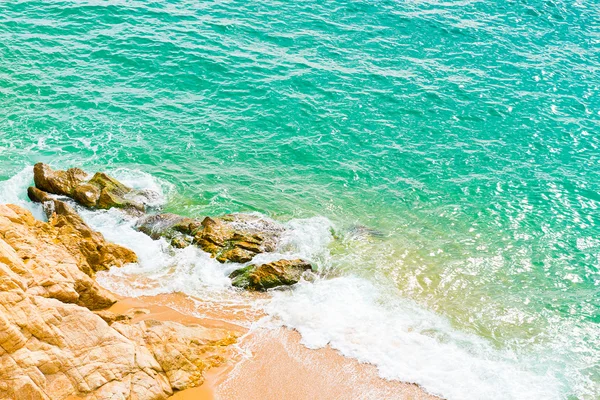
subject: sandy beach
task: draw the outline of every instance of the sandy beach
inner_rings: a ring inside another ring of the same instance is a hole
[[[202,314],[209,314],[210,318],[199,318],[193,315],[199,301],[179,293],[137,298],[122,298],[109,310],[121,314],[132,315],[132,322],[148,319],[179,322],[186,324],[200,324],[204,326],[227,329],[240,335],[238,355],[225,365],[208,371],[203,386],[178,392],[172,396],[172,400],[248,400],[273,399],[299,400],[318,399],[328,400],[365,399],[432,400],[440,398],[429,394],[417,385],[385,380],[379,377],[375,367],[343,356],[329,347],[313,350],[302,345],[300,335],[293,330],[284,328],[274,329],[258,328],[251,330],[230,321],[239,319],[239,310],[220,308],[219,312],[210,312],[210,307],[202,308]]]

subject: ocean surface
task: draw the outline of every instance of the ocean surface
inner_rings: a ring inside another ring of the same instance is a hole
[[[196,217],[234,212],[256,212],[285,224],[291,230],[279,253],[311,259],[325,277],[258,300],[233,290],[226,274],[236,266],[222,266],[195,248],[175,251],[130,229],[133,222],[118,212],[83,212],[85,219],[109,238],[137,250],[142,262],[99,277],[104,285],[128,295],[180,292],[227,302],[249,302],[269,314],[266,323],[296,328],[309,348],[332,346],[343,354],[378,366],[381,377],[413,382],[448,399],[600,399],[600,5],[589,0],[473,1],[370,1],[360,0],[242,1],[8,0],[0,2],[0,202],[18,203],[40,212],[26,200],[25,189],[32,181],[31,165],[42,160],[56,168],[78,167],[109,172],[130,185],[159,190],[164,210]],[[140,285],[117,287],[123,274]]]

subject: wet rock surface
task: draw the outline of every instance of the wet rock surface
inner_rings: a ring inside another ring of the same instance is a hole
[[[192,243],[195,233],[202,228],[201,221],[173,214],[164,214],[148,215],[142,218],[136,223],[135,228],[141,232],[146,234],[155,240],[164,238],[175,247],[180,248],[186,247]]]
[[[85,171],[78,168],[72,168],[65,171],[61,170],[54,170],[46,164],[39,163],[34,166],[34,180],[36,188],[45,192],[69,197],[85,207],[103,209],[118,208],[135,210],[143,212],[156,195],[148,191],[139,191],[126,186],[114,178],[102,172],[98,172],[90,178]]]
[[[274,251],[283,229],[280,225],[257,216],[244,214],[232,214],[216,218],[206,217],[202,222],[202,229],[195,234],[193,243],[197,245],[221,262],[229,261],[239,263],[244,263],[252,260],[254,256],[261,253]]]
[[[229,277],[233,280],[231,285],[249,290],[262,291],[280,286],[297,284],[305,272],[313,270],[311,264],[300,259],[294,260],[281,260],[260,265],[250,265],[232,272]]]
[[[233,214],[220,217],[206,217],[202,220],[189,218],[173,214],[157,214],[144,217],[135,225],[136,229],[148,235],[154,239],[164,238],[175,247],[184,247],[193,244],[210,254],[220,262],[228,262],[244,263],[252,260],[254,256],[261,253],[274,251],[278,241],[284,229],[279,224],[254,215],[242,214]]]
[[[202,219],[190,218],[170,213],[142,215],[134,227],[155,240],[164,239],[175,248],[184,248],[191,245],[197,246],[221,263],[227,262],[244,264],[252,261],[256,255],[275,251],[286,229],[282,225],[268,219],[253,214],[230,214],[217,217],[206,217]],[[51,194],[67,196],[83,206],[104,209],[115,207],[125,209],[144,210],[144,191],[137,191],[126,186],[104,173],[98,172],[91,179],[82,169],[74,168],[65,171],[53,170],[46,164],[39,163],[34,166],[34,180],[37,186],[28,188],[28,194],[31,200],[42,203],[49,214],[61,215],[72,219],[71,226],[75,226],[90,237],[94,236],[77,215],[66,203],[56,200]],[[297,283],[304,271],[311,269],[311,265],[300,260],[282,260],[271,263],[249,266],[233,272],[234,285],[252,290],[264,290],[274,287]],[[96,262],[96,268],[106,268],[104,262]],[[360,226],[360,234],[368,229]]]

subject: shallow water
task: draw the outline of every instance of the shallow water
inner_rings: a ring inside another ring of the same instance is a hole
[[[283,254],[311,258],[330,278],[256,302],[272,316],[270,323],[296,327],[310,348],[330,344],[345,354],[377,365],[383,377],[412,381],[451,399],[599,398],[600,394],[600,227],[600,96],[600,9],[590,1],[444,2],[370,2],[306,1],[300,2],[88,1],[74,3],[59,1],[13,1],[0,3],[0,179],[0,201],[26,203],[24,190],[32,176],[27,167],[40,160],[61,168],[79,166],[89,170],[108,170],[129,184],[163,190],[166,210],[194,216],[232,212],[259,212],[295,228]],[[112,273],[141,276],[140,293],[178,290],[225,301],[252,301],[231,290],[224,269],[199,251],[175,252],[130,230],[132,222],[117,213],[89,213],[85,218],[112,239],[130,246],[139,253],[143,263]]]

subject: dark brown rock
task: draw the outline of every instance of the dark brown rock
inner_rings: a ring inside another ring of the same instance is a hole
[[[242,214],[233,214],[216,218],[206,217],[201,224],[203,229],[197,231],[194,238],[194,243],[223,263],[228,261],[240,263],[251,261],[256,254],[274,251],[284,229],[279,225],[254,215]]]
[[[38,202],[43,203],[49,201],[53,201],[54,199],[46,192],[39,189],[35,187],[29,187],[27,193],[28,193],[28,197],[34,202]]]
[[[311,264],[299,259],[294,260],[281,260],[260,265],[251,265],[233,272],[229,276],[232,280],[232,285],[238,287],[250,290],[263,291],[272,288],[285,285],[292,285],[298,283],[304,273],[313,269]]]

